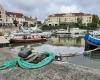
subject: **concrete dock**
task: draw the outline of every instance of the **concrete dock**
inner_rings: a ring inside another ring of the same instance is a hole
[[[28,70],[24,70],[19,68],[14,68],[6,70],[0,71],[0,80],[100,80],[100,70],[96,69],[89,68],[73,64],[67,62],[53,61],[52,63],[45,66],[39,69]],[[1,49],[0,52],[1,50],[0,54],[0,58],[4,59],[6,61],[7,58],[9,58],[9,60],[15,57],[17,57],[17,55],[9,53],[7,53],[7,50],[9,49]],[[1,53],[2,52],[4,53]]]

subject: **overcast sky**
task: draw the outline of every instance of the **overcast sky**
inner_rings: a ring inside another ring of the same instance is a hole
[[[54,13],[62,13],[77,12],[85,12],[89,13],[96,14],[100,15],[100,0],[0,0],[0,4],[8,11],[12,11],[21,12],[25,14],[25,15],[29,15],[34,17],[35,15],[38,19],[42,20],[47,17],[47,15]]]

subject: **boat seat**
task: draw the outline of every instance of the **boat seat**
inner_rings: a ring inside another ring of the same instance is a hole
[[[30,55],[26,58],[22,58],[25,60],[29,62],[34,59],[35,59],[40,55],[38,54],[34,54],[34,53]]]
[[[37,63],[49,56],[48,54],[44,54],[40,53],[38,54],[33,54],[24,59],[26,61],[32,63]]]

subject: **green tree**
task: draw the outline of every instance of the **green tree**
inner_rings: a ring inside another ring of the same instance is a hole
[[[82,26],[82,18],[77,18],[77,27],[82,28],[83,24]]]
[[[100,24],[100,19],[98,22],[99,26]]]
[[[99,24],[99,17],[97,15],[93,15],[92,18],[92,23],[88,23],[87,25],[87,29],[88,29],[91,30],[89,29],[93,30],[97,28],[97,24]]]
[[[98,15],[93,15],[92,18],[92,23],[98,24],[99,23],[99,19]]]
[[[76,24],[77,23],[72,22],[70,23],[69,24],[70,28],[73,28],[77,27]]]
[[[94,30],[96,27],[95,28],[96,24],[92,23],[88,23],[86,27],[87,30]]]
[[[16,28],[18,24],[18,22],[15,18],[15,20],[13,20],[13,24],[14,24]]]

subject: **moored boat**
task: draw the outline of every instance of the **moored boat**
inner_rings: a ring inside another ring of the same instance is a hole
[[[93,49],[98,48],[100,47],[100,39],[98,38],[96,38],[89,34],[87,34],[84,36],[85,42],[85,50],[89,50]]]
[[[55,53],[51,52],[45,52],[41,53],[42,54],[32,56],[32,60],[31,61],[27,58],[28,59],[24,59],[20,57],[17,57],[17,58],[10,60],[12,61],[8,61],[1,65],[0,66],[0,70],[8,69],[11,68],[15,67],[19,67],[23,69],[30,69],[28,70],[33,69],[37,69],[42,67],[52,62],[55,58]],[[33,52],[33,54],[34,54],[34,53]]]
[[[47,38],[40,36],[34,36],[30,37],[24,36],[23,37],[15,38],[10,39],[10,43],[24,43],[33,42],[31,43],[36,42],[46,42],[47,40]]]

